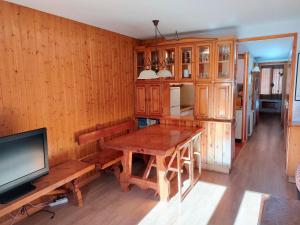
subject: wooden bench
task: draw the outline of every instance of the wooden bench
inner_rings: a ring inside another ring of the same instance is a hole
[[[21,197],[6,204],[0,204],[0,218],[20,208],[28,206],[28,207],[32,207],[31,202],[32,202],[44,196],[49,195],[54,195],[58,193],[66,193],[65,189],[62,188],[69,183],[71,188],[73,192],[79,206],[83,206],[82,194],[79,189],[78,182],[78,178],[94,170],[95,166],[82,162],[75,160],[71,160],[54,167],[49,170],[49,174],[37,180],[34,184],[36,187],[36,189]]]
[[[80,160],[91,164],[95,164],[97,170],[101,171],[111,167],[114,169],[115,176],[119,178],[120,172],[118,165],[120,165],[123,156],[123,152],[103,147],[104,140],[110,140],[115,137],[133,131],[135,128],[135,121],[131,120],[112,126],[108,127],[104,127],[100,125],[96,125],[97,129],[98,130],[83,134],[78,137],[78,144],[81,145],[90,143],[94,142],[98,142],[99,150],[98,152],[91,154]]]

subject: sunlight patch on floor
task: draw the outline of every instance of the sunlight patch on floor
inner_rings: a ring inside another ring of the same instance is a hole
[[[235,221],[234,225],[246,225],[244,224],[251,225],[257,225],[258,223],[259,215],[260,211],[260,207],[263,195],[265,194],[256,192],[249,191],[245,191],[239,210],[236,218]]]
[[[168,203],[160,202],[140,221],[139,225],[150,225],[154,224],[159,225],[176,224],[181,225],[185,224],[190,225],[194,224],[201,225],[207,225],[217,206],[220,201],[226,190],[225,186],[218,185],[204,182],[198,182],[181,204],[178,200],[178,196],[173,197]]]

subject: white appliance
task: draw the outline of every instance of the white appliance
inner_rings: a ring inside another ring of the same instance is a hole
[[[236,124],[235,135],[235,139],[240,139],[241,141],[242,137],[242,111],[243,113],[242,109],[236,109]]]
[[[173,116],[180,116],[180,87],[170,87],[170,115]]]

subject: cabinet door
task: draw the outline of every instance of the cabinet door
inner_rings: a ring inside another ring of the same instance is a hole
[[[215,164],[220,166],[231,167],[231,158],[232,160],[231,151],[232,153],[231,146],[231,136],[232,138],[231,129],[231,123],[228,123],[219,122],[215,123],[215,135],[214,139],[215,153]]]
[[[232,41],[220,41],[222,42],[217,42],[216,47],[216,57],[215,61],[216,67],[215,72],[216,72],[215,76],[215,80],[220,81],[230,81],[234,80],[234,42]]]
[[[229,83],[215,83],[214,86],[214,118],[217,119],[232,119],[233,115],[233,84]]]
[[[209,118],[213,117],[212,108],[212,84],[208,83],[206,84],[197,84],[196,86],[196,90],[195,109],[195,116],[198,118]]]
[[[149,85],[148,88],[148,103],[147,101],[148,109],[148,114],[151,116],[160,116],[161,114],[161,86],[159,85]]]
[[[180,57],[179,62],[179,79],[185,81],[192,81],[194,76],[194,47],[192,46],[182,46],[180,47],[179,48],[179,53]]]
[[[196,46],[196,80],[199,81],[207,81],[212,79],[213,69],[212,67],[213,63],[212,50],[212,44],[208,43],[207,44],[203,44],[199,45]]]
[[[136,88],[136,93],[135,110],[136,114],[139,115],[146,116],[147,111],[146,110],[146,85],[137,85]]]
[[[135,62],[134,60],[135,68],[135,76],[136,80],[138,78],[140,73],[145,69],[146,64],[146,60],[147,56],[146,49],[142,47],[140,48],[135,49]]]
[[[161,49],[162,57],[161,55],[162,60],[160,69],[165,69],[170,71],[171,73],[171,77],[165,78],[163,79],[171,80],[175,80],[178,73],[178,66],[176,68],[176,65],[178,65],[177,55],[178,55],[178,51],[177,47],[165,47]]]

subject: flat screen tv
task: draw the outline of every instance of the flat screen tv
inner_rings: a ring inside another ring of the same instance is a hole
[[[19,197],[33,190],[36,187],[31,183],[36,179],[48,174],[49,169],[48,158],[47,135],[46,128],[33,130],[4,137],[0,137],[0,203],[3,204]]]

